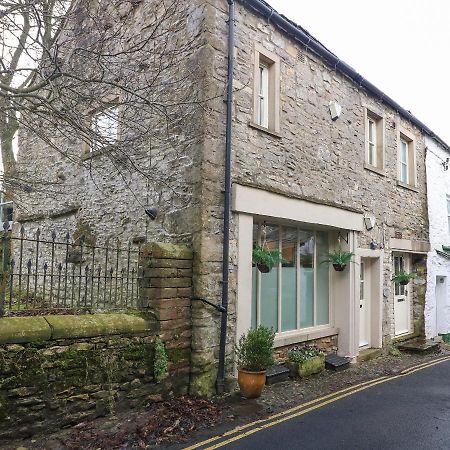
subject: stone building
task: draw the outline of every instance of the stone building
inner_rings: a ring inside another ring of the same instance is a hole
[[[433,338],[440,334],[446,334],[450,332],[450,288],[449,284],[450,276],[450,181],[448,169],[448,159],[450,155],[448,149],[427,136],[425,140],[426,146],[426,164],[427,178],[428,210],[430,226],[430,238],[431,250],[428,255],[427,272],[427,286],[425,310],[425,332],[427,337]]]
[[[33,214],[19,211],[17,217],[33,228],[45,222],[74,230],[83,225],[98,240],[115,237],[156,239],[190,243],[194,252],[194,296],[219,305],[228,296],[226,320],[221,312],[201,301],[192,301],[191,392],[210,395],[217,380],[217,362],[226,363],[227,376],[233,373],[233,346],[235,339],[252,326],[263,324],[275,327],[277,351],[281,356],[290,345],[313,341],[328,350],[356,359],[362,349],[387,347],[393,339],[422,333],[427,253],[430,249],[425,166],[425,138],[432,137],[447,149],[446,145],[427,127],[339,59],[313,37],[260,0],[194,0],[182,12],[188,30],[195,36],[196,50],[180,67],[195,63],[203,69],[197,78],[187,77],[189,85],[204,94],[204,107],[192,114],[181,124],[183,138],[178,141],[190,163],[179,167],[160,149],[164,169],[173,172],[177,190],[190,193],[190,202],[179,207],[166,199],[174,195],[163,186],[150,186],[149,203],[160,211],[156,221],[148,222],[131,192],[148,196],[145,184],[132,175],[126,189],[106,158],[92,154],[88,159],[98,166],[95,176],[83,160],[68,165],[42,142],[33,142],[25,135],[18,163],[29,170],[65,173],[58,180],[65,201],[32,194]],[[282,252],[284,261],[266,275],[252,266],[252,248],[257,242]],[[337,248],[354,252],[353,260],[342,273],[322,262],[327,252]],[[123,21],[135,33],[145,26],[145,7],[149,2],[141,2]],[[390,282],[395,272],[402,269],[418,274],[414,282],[403,288]],[[224,190],[227,198],[227,174],[232,188],[229,221],[224,213]],[[232,78],[233,101],[226,93],[229,62],[234,63]],[[224,263],[224,233],[229,231],[229,260]],[[70,145],[74,153],[83,151],[76,139]],[[228,51],[229,32],[234,36],[232,53]],[[227,147],[231,152],[230,174],[226,164]],[[228,104],[231,121],[226,122]],[[69,180],[76,187],[67,189]]]

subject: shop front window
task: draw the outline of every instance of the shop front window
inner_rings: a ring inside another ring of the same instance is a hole
[[[278,249],[282,255],[282,261],[268,273],[262,273],[254,266],[252,270],[252,327],[259,325],[271,326],[278,332],[283,332],[329,324],[329,265],[323,262],[328,251],[328,234],[322,231],[301,229],[294,227],[255,223],[253,230],[253,245],[260,245],[269,250]]]

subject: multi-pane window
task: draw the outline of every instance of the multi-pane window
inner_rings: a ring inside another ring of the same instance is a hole
[[[368,163],[373,166],[377,166],[377,132],[376,128],[377,126],[376,122],[372,118],[368,118],[368,156],[367,154],[368,159]]]
[[[400,167],[399,166],[400,171],[399,176],[400,181],[407,184],[409,183],[409,169],[408,165],[409,159],[409,144],[405,139],[400,139],[400,155],[399,159]]]
[[[255,45],[254,74],[254,79],[253,92],[254,96],[253,103],[253,119],[249,122],[250,126],[255,125],[260,129],[275,133],[279,133],[280,120],[279,115],[280,89],[280,58],[274,53],[267,50],[263,47],[259,45]]]
[[[448,231],[450,236],[450,195],[447,195],[446,201],[447,205],[447,212],[448,226]]]
[[[403,256],[394,256],[394,273],[397,273],[405,271],[405,260]],[[395,283],[395,295],[398,296],[406,295],[406,286],[399,283]]]
[[[112,106],[94,115],[91,122],[91,127],[93,134],[92,144],[89,150],[94,151],[99,150],[102,146],[114,144],[118,138],[118,117],[119,115],[118,106]]]
[[[269,250],[279,249],[282,254],[282,261],[268,273],[261,273],[257,268],[253,266],[252,283],[252,326],[263,325],[272,327],[278,332],[283,332],[329,324],[329,267],[327,263],[323,263],[325,256],[328,251],[328,234],[322,231],[302,229],[295,227],[272,225],[255,224],[253,236],[254,245],[260,245]]]
[[[257,124],[263,127],[268,128],[269,122],[269,112],[268,108],[269,100],[269,69],[267,65],[260,63],[259,70],[258,88],[257,111]]]

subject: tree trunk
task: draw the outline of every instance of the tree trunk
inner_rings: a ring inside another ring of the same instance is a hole
[[[2,106],[0,103],[0,140],[1,154],[3,169],[3,184],[2,189],[5,193],[6,200],[12,200],[11,184],[11,180],[13,180],[16,174],[16,163],[13,146],[13,140],[18,128],[16,117],[8,117],[8,114],[3,110],[2,112]]]

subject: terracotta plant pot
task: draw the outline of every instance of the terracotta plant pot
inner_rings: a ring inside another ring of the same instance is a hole
[[[339,272],[342,272],[346,267],[346,265],[334,264],[333,265],[334,269]]]
[[[264,264],[257,264],[257,266],[258,270],[262,273],[269,273],[270,271],[270,267]]]
[[[246,398],[256,398],[260,397],[266,381],[266,371],[253,372],[239,369],[238,372],[238,382],[240,389],[241,395]]]

